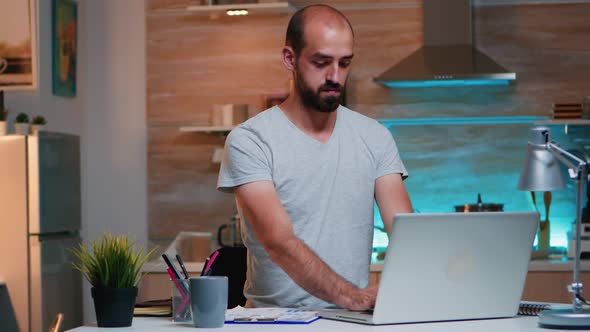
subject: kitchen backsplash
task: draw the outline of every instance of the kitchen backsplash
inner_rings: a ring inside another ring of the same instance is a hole
[[[462,125],[431,125],[426,118],[423,125],[395,125],[395,121],[385,121],[396,140],[401,156],[411,176],[405,181],[415,212],[455,212],[454,205],[473,204],[477,202],[477,196],[480,192],[483,203],[502,203],[504,211],[534,211],[535,207],[532,201],[530,192],[520,191],[516,189],[521,169],[527,150],[527,143],[533,123],[501,123],[502,118],[496,118],[494,123],[468,124],[469,120],[465,118]],[[554,191],[549,213],[551,224],[551,246],[567,247],[566,233],[570,230],[576,214],[575,206],[576,192],[573,182],[569,181],[565,190]],[[586,151],[585,146],[590,146],[590,126],[576,126],[550,125],[553,139],[571,152],[590,160],[590,151]],[[377,232],[374,243],[374,247],[386,247],[388,237]],[[542,220],[546,219],[543,199],[538,199],[536,208],[540,212]],[[382,225],[381,217],[375,213],[375,225]],[[567,170],[563,168],[564,179],[568,179]],[[512,118],[503,118],[508,122]],[[536,197],[543,197],[538,192]]]

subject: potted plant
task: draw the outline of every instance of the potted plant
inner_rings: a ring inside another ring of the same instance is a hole
[[[8,110],[3,107],[3,105],[0,105],[0,136],[6,135],[7,131],[7,122],[6,122],[8,114]]]
[[[156,248],[144,253],[144,245],[137,249],[135,244],[125,235],[116,236],[110,233],[103,233],[101,241],[91,241],[89,247],[82,244],[69,250],[74,254],[77,261],[73,263],[74,268],[80,271],[92,286],[91,292],[94,302],[98,327],[126,327],[131,326],[136,297],[138,292],[137,286],[144,275],[141,271],[144,264],[153,253]]]
[[[46,119],[42,116],[39,115],[34,117],[31,123],[32,124],[31,129],[33,135],[36,135],[43,126],[47,123]]]
[[[15,130],[16,134],[24,135],[28,135],[29,131],[29,118],[27,114],[25,113],[19,113],[16,118],[15,121]]]

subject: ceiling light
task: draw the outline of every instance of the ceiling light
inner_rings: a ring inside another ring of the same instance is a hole
[[[248,10],[244,9],[228,9],[226,12],[227,15],[232,16],[243,16],[248,15]]]

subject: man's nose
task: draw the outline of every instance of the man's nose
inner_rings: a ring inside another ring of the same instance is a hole
[[[341,68],[339,67],[337,63],[329,67],[326,76],[326,81],[330,81],[334,83],[340,83],[340,81],[339,80],[342,74],[340,72]]]

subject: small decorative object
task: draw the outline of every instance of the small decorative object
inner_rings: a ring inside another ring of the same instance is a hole
[[[77,25],[78,21],[77,14],[77,1],[69,0],[53,0],[52,45],[52,63],[52,84],[53,94],[66,97],[75,97],[76,93],[77,37]]]
[[[138,292],[137,285],[145,274],[141,272],[143,266],[156,248],[144,254],[144,245],[137,249],[135,244],[130,242],[126,235],[116,236],[110,233],[104,233],[101,241],[91,241],[89,248],[80,243],[79,247],[70,249],[78,261],[72,265],[82,273],[92,286],[91,292],[94,302],[98,327],[126,327],[131,326],[136,298]]]
[[[15,130],[16,134],[23,135],[28,135],[29,133],[29,118],[27,114],[25,113],[20,113],[16,116],[14,127],[15,125]]]
[[[211,125],[216,126],[232,127],[241,123],[248,119],[248,104],[214,104],[211,114]]]
[[[32,121],[31,131],[33,135],[37,135],[38,133],[41,129],[47,122],[45,118],[42,116],[35,116]]]
[[[4,106],[3,91],[0,91],[0,136],[6,135],[7,131],[7,122],[6,122],[8,114],[8,111]]]

